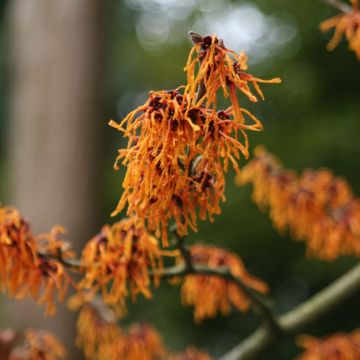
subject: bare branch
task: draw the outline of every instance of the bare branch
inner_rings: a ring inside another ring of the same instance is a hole
[[[296,332],[331,311],[350,297],[356,294],[360,289],[360,263],[354,267],[331,284],[304,303],[299,305],[293,310],[280,317],[280,323],[282,328],[285,333],[290,334]]]
[[[277,320],[281,330],[279,333],[273,333],[268,329],[262,327],[257,330],[242,342],[221,357],[220,360],[235,360],[254,359],[263,351],[280,340],[282,336],[296,335],[305,327],[311,323],[316,321],[322,316],[328,313],[337,306],[344,302],[350,297],[360,291],[360,263],[354,267],[327,287],[294,309],[283,315]]]
[[[352,9],[352,8],[349,4],[342,2],[344,1],[336,0],[322,0],[329,5],[334,7],[342,12],[346,13],[351,11]]]

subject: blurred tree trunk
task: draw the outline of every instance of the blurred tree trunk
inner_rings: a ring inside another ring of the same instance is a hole
[[[105,1],[99,0],[13,0],[10,5],[10,20],[12,56],[12,97],[10,105],[9,180],[9,203],[17,207],[31,223],[34,233],[47,231],[55,224],[64,224],[68,230],[67,238],[73,241],[75,248],[80,249],[82,244],[96,231],[97,223],[99,184],[99,133],[104,122],[101,116],[103,39],[104,29],[104,13]],[[50,318],[44,319],[42,315],[43,309],[35,308],[33,304],[20,302],[17,306],[11,305],[10,315],[14,326],[32,326],[56,329],[56,333],[66,341],[67,345],[74,343],[74,325],[63,308],[54,319]]]

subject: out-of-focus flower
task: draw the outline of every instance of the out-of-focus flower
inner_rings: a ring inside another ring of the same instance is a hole
[[[127,216],[135,215],[144,220],[149,231],[153,231],[158,238],[161,234],[164,246],[168,246],[167,237],[167,226],[170,220],[175,219],[179,236],[186,236],[188,229],[197,230],[197,215],[204,221],[208,216],[211,221],[214,215],[220,213],[220,201],[224,201],[225,175],[230,162],[237,172],[240,156],[248,157],[248,145],[247,131],[258,131],[262,129],[262,123],[247,110],[240,107],[237,101],[235,89],[236,86],[253,101],[257,99],[252,93],[248,84],[252,83],[257,93],[262,96],[258,83],[266,81],[255,78],[244,72],[246,68],[246,58],[243,54],[239,56],[227,49],[214,37],[204,37],[194,48],[190,55],[187,70],[189,83],[174,90],[151,92],[145,104],[132,111],[119,123],[111,121],[110,125],[122,132],[129,138],[127,149],[120,149],[115,165],[116,170],[120,161],[128,168],[122,185],[124,190],[113,216],[117,214],[127,207]],[[223,88],[225,96],[231,96],[232,106],[224,110],[218,110],[215,96],[218,88]],[[204,97],[206,102],[196,100],[196,87],[204,82]],[[195,50],[201,51],[196,58],[192,58]],[[278,78],[268,82],[279,82]]]
[[[114,345],[116,350],[115,351],[117,355],[117,359],[140,360],[155,360],[164,359],[164,357],[167,352],[163,344],[162,336],[151,326],[147,324],[133,324],[128,330],[127,334],[120,338],[118,342]]]
[[[280,83],[281,79],[277,78],[269,80],[263,80],[255,77],[245,72],[248,68],[247,63],[247,56],[243,53],[238,54],[235,52],[226,48],[222,40],[218,39],[215,35],[202,37],[196,34],[197,40],[193,48],[190,53],[186,67],[188,84],[184,92],[189,94],[193,100],[197,96],[196,92],[199,86],[204,86],[205,90],[203,96],[197,99],[196,106],[206,102],[206,107],[216,104],[217,90],[222,89],[225,97],[230,97],[235,120],[241,123],[245,123],[245,119],[243,114],[244,110],[239,105],[236,92],[236,88],[242,92],[251,102],[258,102],[258,96],[265,99],[258,83]],[[249,85],[252,85],[257,95],[254,94]]]
[[[327,49],[331,51],[337,47],[341,40],[344,34],[349,43],[349,48],[354,51],[359,61],[360,59],[360,17],[359,0],[351,0],[352,6],[352,10],[346,13],[338,15],[322,22],[320,25],[320,29],[325,32],[331,30],[329,29],[335,28],[333,37],[327,46]]]
[[[78,318],[77,325],[77,345],[83,349],[85,356],[87,360],[119,359],[136,360],[158,360],[163,359],[167,353],[160,335],[154,328],[149,325],[143,324],[134,324],[126,331],[121,329],[117,323],[117,317],[114,311],[98,298],[89,299],[86,294],[78,294],[69,300],[69,307],[74,310],[81,307]]]
[[[113,345],[121,338],[122,332],[120,328],[117,324],[117,318],[114,312],[108,307],[107,307],[97,298],[88,299],[85,294],[78,294],[69,299],[69,306],[72,311],[80,308],[80,310],[77,321],[77,332],[76,343],[78,347],[82,348],[86,359],[90,360],[119,359],[114,351]]]
[[[320,339],[310,336],[300,336],[297,341],[297,344],[301,347],[305,348],[305,351],[295,359],[297,360],[356,360],[360,358],[360,329],[348,334],[342,333],[332,335],[324,339]]]
[[[194,316],[195,322],[200,322],[205,318],[210,318],[216,316],[219,312],[226,315],[233,307],[245,313],[250,307],[250,300],[235,282],[213,275],[205,275],[191,274],[185,276],[181,289],[182,301],[184,305],[194,306]],[[259,292],[265,293],[268,289],[267,285],[259,279],[249,274],[246,270],[242,261],[237,255],[216,247],[204,245],[193,245],[190,250],[192,264],[197,265],[209,266],[211,268],[228,268],[232,275],[242,281],[244,285]]]
[[[84,279],[79,283],[79,288],[86,289],[95,294],[100,289],[105,302],[116,307],[121,315],[126,314],[126,299],[130,294],[133,301],[139,293],[143,294],[146,298],[151,298],[152,294],[150,288],[151,284],[158,285],[160,272],[163,262],[163,256],[175,255],[175,252],[167,251],[160,249],[157,239],[150,234],[144,226],[143,222],[134,217],[121,220],[111,226],[105,225],[100,233],[88,242],[83,251],[81,259],[81,264],[84,271]]]
[[[206,352],[200,351],[194,347],[190,346],[184,352],[173,354],[170,356],[168,360],[212,360],[212,359]]]
[[[64,358],[66,354],[65,348],[64,347],[57,337],[50,333],[45,331],[41,331],[33,329],[29,329],[25,331],[25,340],[24,345],[18,347],[13,350],[10,355],[9,360],[55,360]]]
[[[75,255],[69,250],[68,244],[62,241],[60,236],[63,231],[60,227],[54,227],[52,231],[48,234],[43,234],[38,237],[34,237],[31,232],[29,224],[25,221],[15,209],[8,207],[2,207],[0,211],[0,282],[1,290],[6,293],[11,297],[21,298],[29,294],[40,303],[46,305],[46,314],[53,314],[55,311],[55,299],[56,295],[59,301],[63,300],[65,294],[72,281],[63,264],[57,257],[61,254],[62,260],[71,258]]]
[[[257,148],[255,152],[255,158],[244,167],[237,178],[237,183],[241,185],[247,183],[253,183],[253,200],[262,209],[268,208],[275,227],[281,232],[288,228],[295,239],[306,241],[309,255],[316,256],[330,261],[340,255],[351,255],[360,256],[360,201],[353,196],[351,189],[347,182],[342,177],[335,177],[328,169],[312,170],[306,170],[298,177],[294,172],[282,168],[278,160],[262,148]]]

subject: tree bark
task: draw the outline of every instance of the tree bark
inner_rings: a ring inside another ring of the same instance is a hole
[[[107,122],[101,117],[102,87],[104,16],[105,1],[97,0],[13,0],[9,8],[12,52],[12,67],[11,72],[12,94],[10,105],[10,134],[8,152],[9,195],[8,202],[18,208],[31,222],[34,233],[46,232],[55,224],[63,224],[68,229],[67,238],[71,239],[77,251],[97,229],[99,205],[99,156],[101,140],[101,129]],[[33,304],[20,302],[17,307],[11,306],[11,315],[14,325],[56,328],[56,333],[69,345],[74,343],[74,325],[63,308],[55,319],[45,319],[41,316],[43,309],[34,308]]]

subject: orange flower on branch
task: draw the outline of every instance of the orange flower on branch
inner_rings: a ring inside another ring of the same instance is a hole
[[[88,299],[86,295],[82,294],[78,294],[69,299],[69,307],[73,310],[80,309],[77,321],[77,330],[76,345],[83,350],[86,360],[117,359],[113,346],[122,337],[122,331],[117,324],[117,318],[114,312],[103,304],[98,298]]]
[[[163,261],[163,256],[174,256],[175,252],[161,250],[155,237],[148,233],[142,222],[135,217],[124,219],[116,223],[111,226],[105,225],[100,233],[90,240],[83,250],[81,262],[85,275],[79,287],[94,293],[100,290],[105,302],[116,306],[120,315],[126,314],[126,298],[130,295],[133,301],[139,293],[148,298],[152,296],[150,288],[151,284],[158,285],[159,281],[159,271],[162,267]],[[153,276],[154,282],[151,281]]]
[[[245,72],[247,68],[245,55],[236,53],[225,48],[222,42],[215,37],[197,35],[196,44],[190,54],[186,70],[188,74],[188,84],[174,90],[150,92],[149,98],[144,104],[128,114],[119,124],[110,120],[110,125],[116,128],[129,138],[127,149],[120,149],[115,165],[116,170],[120,161],[127,169],[123,185],[124,191],[113,215],[117,214],[127,207],[127,216],[135,214],[145,221],[147,228],[158,237],[162,236],[163,245],[167,246],[167,225],[170,220],[174,218],[180,236],[186,235],[189,228],[197,231],[197,213],[202,220],[220,213],[219,202],[225,200],[224,194],[225,182],[224,175],[230,162],[237,172],[240,156],[248,157],[248,141],[246,131],[258,131],[262,129],[262,123],[247,110],[240,107],[237,100],[236,87],[242,91],[251,101],[258,101],[248,85],[252,84],[257,94],[264,98],[258,83],[264,82],[279,83],[280,79],[266,81],[256,78]],[[217,109],[216,92],[221,87],[226,97],[230,95],[232,106],[223,111]],[[200,87],[201,100],[195,100],[197,87]],[[196,50],[200,53],[193,59]]]
[[[305,349],[304,353],[296,358],[298,360],[324,360],[322,359],[331,360],[355,360],[360,358],[360,330],[356,330],[349,334],[341,333],[332,335],[324,339],[320,339],[310,336],[300,336],[297,341],[297,344]]]
[[[193,347],[188,347],[185,351],[181,353],[177,353],[170,356],[169,360],[212,360],[212,358],[205,352],[200,351]]]
[[[69,250],[69,245],[60,239],[62,228],[56,227],[48,234],[43,234],[38,237],[34,237],[31,232],[29,224],[25,221],[15,209],[8,207],[4,207],[0,209],[0,262],[1,266],[0,275],[0,280],[1,290],[8,293],[10,297],[22,298],[27,295],[31,295],[40,304],[46,304],[46,314],[53,314],[55,311],[55,296],[62,301],[69,286],[74,284],[61,261],[56,258],[61,253],[63,259],[71,258],[75,255]]]
[[[120,130],[129,138],[128,148],[119,150],[117,162],[121,160],[123,164],[127,166],[127,171],[123,182],[124,192],[113,215],[115,215],[128,206],[127,212],[128,216],[134,213],[141,218],[147,220],[147,226],[150,231],[156,231],[156,236],[159,236],[162,229],[163,241],[166,246],[167,223],[178,205],[177,199],[181,196],[180,191],[186,191],[189,181],[189,173],[192,159],[198,154],[197,143],[200,136],[198,119],[192,119],[192,112],[187,112],[186,107],[189,99],[181,95],[180,88],[172,91],[160,91],[151,93],[146,103],[130,113],[119,125],[113,122],[109,123]],[[194,227],[193,217],[187,217],[186,226]],[[180,226],[181,221],[176,219]],[[126,124],[126,130],[122,129]],[[117,163],[114,168],[118,168]]]
[[[155,360],[164,359],[167,352],[163,344],[162,339],[156,330],[149,325],[141,324],[133,324],[127,331],[123,331],[117,324],[117,318],[114,312],[97,298],[89,300],[86,295],[78,294],[70,300],[69,304],[70,308],[75,309],[81,307],[77,323],[77,345],[83,349],[85,356],[87,360],[119,359],[138,360]]]
[[[334,176],[329,170],[323,169],[316,171],[307,169],[300,177],[291,171],[282,168],[278,160],[262,148],[258,148],[255,152],[255,158],[244,167],[237,178],[238,184],[252,183],[254,188],[253,193],[253,198],[256,204],[262,209],[268,208],[275,227],[282,233],[287,227],[296,239],[307,241],[308,254],[329,260],[335,259],[338,255],[353,255],[360,256],[360,200],[354,197],[350,187],[344,179]]]
[[[119,341],[114,344],[116,355],[117,353],[117,359],[140,360],[153,360],[164,359],[167,352],[163,344],[162,336],[151,326],[146,324],[135,324],[130,327],[125,335],[119,339]]]
[[[335,29],[333,37],[328,44],[327,47],[328,50],[333,50],[337,47],[341,40],[344,34],[349,44],[349,48],[354,51],[359,61],[360,59],[360,17],[359,0],[352,0],[352,10],[343,14],[340,14],[327,20],[323,21],[320,25],[320,29],[325,32],[333,28]]]
[[[250,300],[235,282],[213,275],[190,274],[185,276],[181,289],[182,301],[184,305],[194,306],[194,316],[195,322],[199,323],[204,319],[216,316],[219,312],[225,315],[229,313],[232,307],[244,312],[248,311],[250,304]],[[216,247],[203,245],[195,245],[190,248],[191,260],[192,264],[207,266],[214,268],[224,267],[228,268],[232,275],[242,281],[244,285],[259,292],[264,293],[268,291],[267,285],[263,282],[247,272],[241,259],[236,255]]]
[[[229,161],[237,171],[240,156],[248,157],[248,143],[246,131],[256,131],[261,129],[261,123],[250,114],[253,123],[247,124],[236,122],[230,108],[225,111],[218,111],[199,107],[189,106],[189,96],[184,96],[177,90],[152,92],[147,102],[131,113],[119,124],[113,122],[109,123],[129,137],[128,149],[120,149],[117,160],[127,166],[127,171],[123,182],[124,192],[113,215],[117,214],[128,205],[127,213],[130,217],[134,212],[139,218],[145,219],[148,229],[155,232],[158,237],[162,231],[163,244],[167,246],[167,225],[171,218],[175,220],[179,234],[186,235],[188,227],[197,230],[196,207],[200,208],[200,218],[204,219],[220,212],[219,203],[224,197],[225,180],[224,175],[228,168]],[[114,168],[118,169],[117,162]]]
[[[207,107],[217,103],[216,98],[218,89],[222,89],[225,97],[230,97],[234,114],[235,120],[241,123],[245,123],[243,112],[249,113],[240,107],[237,99],[236,88],[246,96],[251,102],[258,102],[258,96],[265,99],[258,83],[280,83],[281,79],[277,78],[269,80],[263,80],[255,77],[245,72],[248,68],[247,63],[247,56],[243,53],[238,54],[235,52],[226,48],[222,40],[218,39],[215,35],[202,37],[194,33],[189,34],[196,43],[190,53],[186,67],[188,84],[184,93],[189,93],[192,99],[195,98],[197,89],[201,86],[204,87],[204,93],[196,102],[196,106],[205,102]],[[254,94],[249,85],[252,85],[257,95]]]

